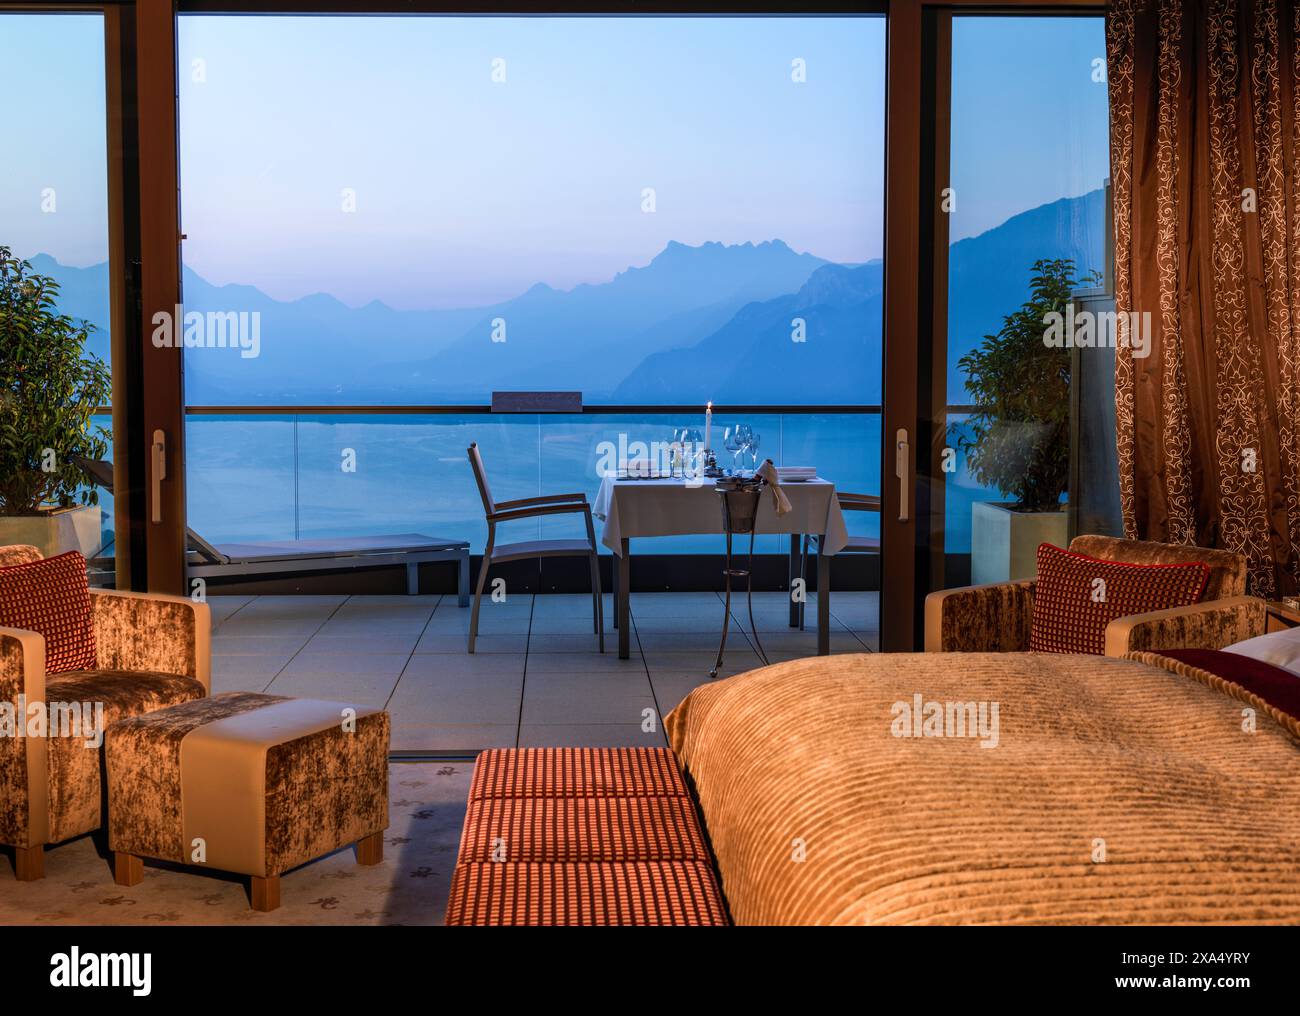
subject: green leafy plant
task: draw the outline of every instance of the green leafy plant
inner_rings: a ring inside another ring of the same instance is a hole
[[[74,455],[100,460],[106,455],[108,432],[91,424],[97,408],[107,402],[111,392],[111,374],[102,360],[84,352],[93,325],[57,312],[59,288],[56,280],[36,273],[29,262],[13,258],[10,248],[0,246],[0,515],[32,515],[49,506],[68,507],[76,503],[98,504],[98,496],[88,476],[75,464]]]
[[[1056,511],[1068,482],[1070,349],[1044,341],[1052,314],[1064,315],[1072,293],[1079,285],[1093,283],[1095,274],[1076,280],[1074,262],[1069,259],[1040,259],[1033,264],[1029,299],[1005,319],[997,335],[986,335],[979,347],[961,358],[958,365],[968,376],[967,386],[978,408],[964,424],[953,424],[949,433],[964,453],[974,478],[1014,499],[1016,510],[1034,512]]]

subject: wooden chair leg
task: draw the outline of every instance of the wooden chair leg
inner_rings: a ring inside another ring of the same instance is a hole
[[[251,900],[253,910],[261,912],[268,912],[276,910],[280,905],[280,876],[261,877],[253,876],[251,880]]]
[[[130,853],[114,852],[114,880],[116,884],[128,887],[137,885],[143,880],[143,859]]]
[[[31,847],[15,847],[15,856],[14,863],[16,880],[21,881],[35,881],[44,878],[44,845],[36,845]]]
[[[356,858],[359,865],[367,866],[379,864],[383,859],[383,832],[379,831],[356,842]]]

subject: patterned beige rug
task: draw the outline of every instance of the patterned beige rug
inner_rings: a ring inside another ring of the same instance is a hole
[[[442,923],[473,769],[473,762],[391,763],[390,768],[390,826],[385,836],[385,860],[375,867],[359,867],[349,847],[282,876],[280,909],[263,914],[250,910],[245,880],[146,862],[143,883],[131,888],[117,886],[96,838],[84,837],[45,851],[46,878],[33,884],[14,881],[9,857],[0,855],[0,924],[139,925],[175,924],[324,925],[429,925]]]

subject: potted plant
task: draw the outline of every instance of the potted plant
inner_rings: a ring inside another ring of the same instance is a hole
[[[100,550],[102,517],[95,488],[73,457],[104,458],[107,448],[107,431],[92,424],[93,415],[111,396],[111,376],[105,363],[84,351],[93,326],[59,313],[57,306],[59,288],[56,280],[35,273],[30,263],[14,258],[9,248],[0,246],[0,545],[32,544],[48,557],[75,548],[90,558]]]
[[[1036,260],[1028,300],[1005,319],[997,335],[986,335],[980,346],[958,360],[974,403],[979,407],[965,423],[950,428],[975,480],[1000,492],[1006,502],[977,502],[972,509],[972,582],[977,584],[1028,578],[1036,575],[1036,548],[1044,541],[1064,546],[1068,537],[1068,514],[1062,502],[1069,475],[1070,352],[1064,343],[1046,341],[1051,320],[1062,321],[1073,292],[1080,283],[1071,259]]]

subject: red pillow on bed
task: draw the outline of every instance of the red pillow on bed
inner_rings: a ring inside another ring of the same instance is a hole
[[[1194,604],[1200,600],[1211,572],[1207,565],[1195,561],[1184,564],[1134,564],[1096,559],[1044,543],[1037,550],[1038,575],[1034,603],[1030,647],[1033,652],[1104,654],[1106,626],[1115,618]]]
[[[95,668],[97,659],[86,563],[82,553],[72,551],[58,556],[29,563],[0,568],[0,626],[37,632],[45,637],[45,673],[50,674]]]

